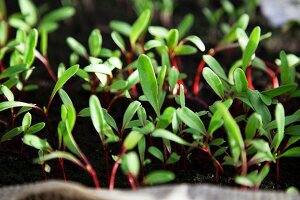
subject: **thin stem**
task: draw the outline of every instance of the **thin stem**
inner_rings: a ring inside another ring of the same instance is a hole
[[[130,184],[132,189],[134,190],[138,189],[137,188],[134,177],[133,176],[131,173],[128,173],[127,176],[127,178]]]
[[[67,179],[66,174],[64,168],[64,160],[60,158],[59,158],[58,162],[59,161],[60,168],[61,168],[64,180],[66,183]]]
[[[81,154],[81,156],[86,165],[87,166],[83,168],[89,173],[93,180],[94,184],[97,189],[101,189],[100,188],[99,180],[95,171],[88,159],[84,156],[86,155]]]
[[[248,83],[248,88],[252,90],[256,90],[255,89],[252,83],[252,67],[251,66],[247,68],[246,75]]]
[[[279,159],[277,159],[276,162],[276,181],[277,185],[279,182],[280,172],[280,168]]]
[[[46,69],[48,73],[54,82],[58,81],[57,80],[57,78],[51,67],[47,58],[43,56],[37,51],[35,53],[36,58],[42,62]]]
[[[115,180],[115,176],[120,163],[122,158],[124,155],[126,151],[126,150],[127,149],[123,148],[120,155],[119,156],[114,165],[112,170],[111,175],[109,187],[109,190],[113,190],[114,188]]]

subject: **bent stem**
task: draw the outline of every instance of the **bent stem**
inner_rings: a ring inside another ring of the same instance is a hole
[[[36,50],[35,56],[36,54],[36,58],[42,62],[46,69],[48,73],[54,82],[58,81],[57,80],[57,78],[51,67],[47,58],[43,56],[37,51]]]
[[[137,189],[137,186],[136,185],[134,176],[130,173],[128,173],[127,176],[127,178],[130,184],[132,189],[135,190]]]
[[[89,173],[93,180],[94,184],[97,189],[100,189],[100,186],[98,178],[96,173],[94,169],[88,159],[83,155],[81,155],[82,158],[86,166],[80,166],[84,169]]]
[[[109,190],[113,190],[114,189],[115,177],[116,173],[122,158],[126,152],[127,150],[124,148],[123,148],[120,155],[119,156],[114,165],[111,173],[110,181],[109,186]]]

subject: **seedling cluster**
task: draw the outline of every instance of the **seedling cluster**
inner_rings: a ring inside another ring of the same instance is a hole
[[[284,157],[300,157],[299,134],[300,109],[296,108],[285,110],[284,105],[288,105],[293,98],[299,98],[298,79],[296,68],[300,63],[300,59],[296,56],[282,51],[275,63],[266,62],[255,53],[261,42],[270,37],[271,33],[262,33],[261,27],[248,28],[249,18],[247,14],[238,15],[232,11],[233,24],[228,24],[220,41],[215,47],[207,50],[204,42],[196,35],[187,35],[195,20],[191,14],[186,15],[178,26],[170,29],[160,26],[151,26],[152,13],[150,9],[135,5],[140,14],[133,24],[115,20],[110,23],[111,37],[116,46],[109,48],[103,47],[101,31],[97,29],[91,31],[85,46],[71,36],[66,39],[66,45],[61,48],[71,48],[70,63],[60,64],[57,71],[52,68],[47,55],[49,34],[58,28],[59,22],[73,16],[76,11],[71,7],[62,7],[42,15],[31,0],[19,0],[20,13],[7,13],[4,0],[0,0],[0,68],[1,96],[0,111],[8,116],[0,121],[7,131],[1,134],[1,144],[20,139],[25,144],[38,150],[34,162],[41,165],[44,174],[51,173],[50,160],[57,159],[65,179],[64,160],[73,162],[89,174],[97,188],[106,185],[112,190],[115,185],[116,175],[119,165],[133,190],[139,186],[165,183],[175,179],[174,166],[181,167],[183,162],[189,162],[190,158],[205,154],[211,159],[211,164],[215,169],[216,182],[224,172],[225,164],[233,171],[235,183],[243,187],[258,188],[270,172],[270,165],[275,165],[278,183],[280,172],[280,159]],[[95,169],[84,152],[74,139],[73,134],[77,119],[82,117],[90,119],[94,128],[94,134],[98,134],[100,140],[91,142],[98,142],[102,147],[105,166],[101,168],[107,175],[107,184],[97,176],[100,169]],[[37,105],[22,98],[20,94],[39,89],[39,85],[29,84],[36,67],[44,66],[54,84],[52,92],[46,105]],[[77,110],[64,87],[69,80],[82,82],[82,88],[90,95],[85,109]],[[220,52],[238,49],[241,56],[225,68],[214,56]],[[199,64],[195,66],[195,77],[187,77],[184,73],[185,64],[181,57],[193,55],[198,58]],[[127,105],[121,102],[126,100],[131,102],[122,115],[122,120],[117,121],[110,109],[117,103]],[[262,71],[271,83],[260,91],[255,89],[255,83],[259,78],[252,71]],[[210,105],[201,98],[203,84],[210,87],[209,95],[216,100]],[[51,145],[47,138],[39,135],[49,127],[58,140]],[[52,102],[56,98],[60,98],[60,113],[55,113]],[[192,110],[185,101],[193,98],[198,105]],[[57,125],[49,120],[50,114],[59,116],[60,120]],[[151,163],[160,163],[161,169],[152,170]],[[205,10],[206,15],[217,18],[218,14]],[[231,11],[227,1],[222,1],[227,12]],[[111,154],[111,147],[120,150],[118,154]],[[187,84],[187,80],[193,80],[192,86]],[[109,103],[102,103],[108,100],[103,95],[109,97]],[[169,15],[173,12],[170,6]]]

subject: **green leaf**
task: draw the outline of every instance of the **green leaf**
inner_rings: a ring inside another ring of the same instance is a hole
[[[34,60],[35,56],[35,54],[34,54],[38,39],[38,31],[36,29],[32,29],[30,32],[26,42],[26,44],[24,52],[24,62],[28,65],[26,66],[31,66]]]
[[[26,64],[19,64],[21,65],[12,66],[5,69],[0,75],[0,79],[2,79],[12,77],[26,70]]]
[[[184,86],[182,85],[180,85],[180,104],[183,109],[185,106],[185,101]]]
[[[289,149],[285,151],[285,152],[278,156],[281,157],[300,157],[300,147],[295,147],[290,149]]]
[[[8,101],[14,101],[14,95],[10,89],[4,85],[1,85],[1,90],[5,96]]]
[[[114,20],[112,20],[109,25],[111,29],[124,35],[129,37],[131,33],[131,29],[132,29],[130,25],[128,23],[120,21]]]
[[[2,20],[6,18],[7,12],[6,14],[7,10],[5,0],[0,0],[0,19]]]
[[[91,33],[88,40],[90,53],[93,57],[97,57],[99,56],[102,45],[102,37],[101,33],[99,29],[94,29]]]
[[[157,82],[158,84],[158,88],[159,92],[162,92],[163,91],[163,87],[165,79],[166,73],[167,68],[165,64],[164,66],[162,66],[158,74]]]
[[[91,119],[94,127],[99,134],[101,138],[105,134],[103,133],[105,121],[103,110],[99,100],[97,96],[93,95],[92,95],[89,100],[89,104]]]
[[[253,181],[247,177],[242,176],[238,176],[235,178],[235,182],[238,184],[249,187],[253,187],[254,185]]]
[[[202,121],[198,116],[197,114],[196,114],[188,108],[186,107],[181,108],[177,109],[177,112],[176,112],[178,116],[185,124],[191,128],[195,129],[196,130],[204,135],[206,135],[206,132],[205,127]]]
[[[262,94],[272,98],[275,97],[291,92],[295,90],[296,90],[297,86],[296,84],[285,84],[287,85],[282,85],[276,88],[275,88],[261,92]]]
[[[143,136],[144,135],[136,131],[131,131],[127,136],[124,141],[123,144],[123,149],[124,147],[127,151],[132,149],[136,147],[136,146]]]
[[[194,22],[194,16],[191,14],[187,14],[187,16],[186,14],[180,23],[177,28],[179,33],[179,38],[182,38],[191,28]]]
[[[47,56],[48,46],[48,32],[44,30],[40,31],[40,50],[43,56]]]
[[[224,71],[224,70],[216,59],[210,55],[203,55],[203,58],[206,63],[214,72],[216,74],[223,80],[227,81],[228,83],[228,79]]]
[[[91,64],[87,66],[84,69],[84,71],[89,72],[98,73],[112,76],[112,74],[111,70],[109,66],[105,64]]]
[[[145,55],[140,55],[142,56],[139,56],[137,65],[138,69],[139,76],[143,92],[147,99],[154,109],[157,115],[160,115],[160,110],[158,100],[158,86],[156,78],[152,64],[150,58]]]
[[[285,113],[283,105],[280,103],[278,103],[275,109],[275,118],[277,126],[277,132],[273,140],[272,145],[273,146],[275,147],[275,151],[277,151],[278,148],[282,141],[284,137],[285,119]]]
[[[245,74],[243,70],[239,68],[237,68],[234,72],[234,79],[235,87],[238,93],[245,92],[247,91],[248,87],[248,82]]]
[[[30,126],[31,126],[32,118],[31,114],[28,112],[24,115],[22,122],[22,128],[25,133]]]
[[[51,151],[52,149],[50,145],[46,140],[42,139],[41,139],[38,137],[34,135],[26,134],[23,138],[23,142],[27,145],[31,146],[39,150],[47,151]]]
[[[168,30],[166,28],[158,26],[150,26],[148,29],[149,32],[152,36],[160,38],[167,38],[168,34]]]
[[[248,119],[245,129],[245,131],[246,139],[250,139],[249,140],[253,139],[258,129],[259,130],[262,126],[262,119],[260,115],[256,113],[253,113]]]
[[[230,30],[224,38],[222,39],[221,44],[223,45],[228,44],[232,42],[237,39],[236,35],[236,31],[239,27],[240,28],[244,30],[247,28],[249,20],[249,16],[246,14],[242,14],[244,15],[241,15],[237,22],[232,26]]]
[[[16,101],[3,101],[5,102],[1,102],[0,105],[0,112],[11,108],[18,107],[33,107],[31,108],[37,107],[33,104],[32,104]]]
[[[34,134],[40,131],[45,127],[45,123],[43,122],[39,122],[41,123],[34,124],[33,126],[29,127],[26,133],[27,134]]]
[[[62,73],[61,77],[58,79],[55,85],[50,97],[50,101],[52,101],[52,100],[57,92],[58,92],[71,77],[75,75],[79,68],[79,65],[75,65],[71,67]]]
[[[173,164],[179,161],[181,157],[181,155],[180,157],[177,153],[173,152],[172,152],[168,159],[167,158],[166,164]]]
[[[156,128],[166,128],[171,124],[173,117],[174,112],[176,111],[175,108],[171,107],[167,107],[164,111],[162,115],[158,118],[158,121],[156,126],[158,127]]]
[[[247,68],[251,61],[252,57],[254,54],[258,46],[260,39],[261,30],[260,27],[255,27],[251,33],[250,35],[249,40],[243,53],[242,60],[242,66],[244,70]]]
[[[122,37],[118,32],[114,31],[111,33],[111,36],[116,45],[123,51],[125,52],[126,51],[125,44],[125,43]]]
[[[67,43],[72,50],[81,56],[86,57],[87,55],[87,51],[85,47],[79,42],[75,39],[71,37],[68,37],[67,39]]]
[[[151,135],[151,136],[156,137],[157,137],[169,140],[175,142],[179,144],[190,146],[191,146],[191,144],[187,142],[175,134],[167,130],[163,129],[156,129]]]
[[[172,181],[175,179],[175,174],[172,172],[163,170],[159,170],[150,173],[145,177],[143,182],[147,185],[151,185],[160,184]]]
[[[129,38],[130,38],[130,42],[133,47],[135,43],[142,33],[146,28],[150,21],[151,13],[151,11],[149,10],[145,10],[139,17],[136,21],[132,26],[131,32]]]
[[[52,152],[36,159],[33,161],[36,163],[45,162],[49,160],[56,159],[64,159],[72,162],[85,169],[84,164],[78,159],[70,153],[61,151],[55,151],[53,152]]]
[[[0,45],[3,46],[4,46],[7,41],[8,35],[8,26],[7,22],[3,21],[0,21]],[[1,18],[1,10],[0,12],[0,20]]]
[[[188,41],[193,43],[200,51],[205,51],[205,46],[201,39],[197,36],[193,35],[187,37],[183,40],[186,41]]]
[[[138,176],[140,168],[140,164],[138,156],[136,152],[130,152],[126,154],[125,155],[122,159],[122,165],[125,164],[128,171],[128,172],[125,173],[129,173],[136,177]]]
[[[20,134],[23,132],[23,128],[21,127],[17,127],[15,128],[14,128],[7,132],[3,135],[2,134],[1,141],[2,142],[3,142],[7,141]]]
[[[168,45],[169,50],[172,50],[177,46],[179,38],[179,33],[177,29],[171,29],[168,34],[167,39],[166,37],[167,43],[167,47]]]
[[[210,68],[206,67],[203,70],[203,76],[204,78],[217,95],[222,99],[224,99],[224,88],[222,83],[220,79]]]
[[[149,49],[160,47],[164,45],[163,42],[162,42],[158,40],[149,40],[146,44],[145,42],[144,48],[146,51],[151,50]]]
[[[241,134],[240,129],[238,125],[228,110],[228,109],[223,103],[219,102],[217,102],[216,105],[217,110],[220,112],[223,118],[225,127],[228,137],[228,141],[231,151],[231,153],[235,163],[237,163],[241,154],[242,151],[244,151],[244,142]]]
[[[283,51],[281,51],[280,54],[280,60],[281,62],[280,67],[281,71],[280,69],[280,75],[281,81],[283,85],[290,83],[291,83],[291,81],[289,65],[288,59],[286,53]]]
[[[181,46],[177,46],[174,50],[174,54],[177,55],[191,55],[197,53],[197,49],[189,45],[179,45]]]
[[[26,22],[31,26],[34,26],[37,22],[37,10],[35,6],[31,0],[18,0],[21,12],[24,17]]]
[[[152,146],[148,148],[148,152],[158,159],[162,162],[164,162],[164,158],[163,154],[157,147],[153,146]]]
[[[59,21],[67,19],[71,17],[75,14],[76,10],[72,7],[66,7],[68,6],[59,8],[47,13],[42,19],[42,23],[56,22]]]
[[[141,105],[141,103],[137,101],[133,101],[127,108],[123,117],[122,130],[126,129],[128,125],[128,124],[132,119],[135,114]]]

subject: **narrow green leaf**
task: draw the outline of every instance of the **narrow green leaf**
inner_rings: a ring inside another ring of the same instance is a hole
[[[67,39],[67,43],[72,50],[81,56],[86,57],[87,55],[87,51],[85,47],[79,42],[75,39],[71,37],[68,37]]]
[[[166,37],[167,43],[167,47],[168,45],[169,50],[172,50],[177,46],[179,38],[179,34],[177,29],[171,29],[168,34],[167,39]]]
[[[157,137],[169,140],[175,142],[179,144],[190,146],[192,145],[190,144],[175,134],[167,130],[163,129],[156,129],[151,135],[151,136],[156,137]]]
[[[26,70],[26,64],[19,64],[21,65],[12,66],[5,69],[0,75],[0,79],[8,78],[9,77],[13,77],[13,76],[18,74]]]
[[[151,35],[155,37],[162,38],[167,38],[168,34],[168,30],[166,28],[159,26],[149,26],[148,30]]]
[[[25,21],[31,26],[34,26],[37,22],[37,10],[35,6],[31,0],[20,0],[18,1],[22,15],[25,17]]]
[[[14,95],[10,89],[4,85],[1,85],[1,90],[5,96],[8,101],[14,101]]]
[[[21,127],[17,127],[15,128],[14,128],[7,132],[3,135],[2,134],[1,141],[2,142],[3,142],[7,141],[20,134],[23,132],[23,128]]]
[[[240,158],[241,153],[244,149],[244,142],[241,134],[240,129],[238,125],[228,110],[228,109],[223,103],[219,102],[217,102],[216,105],[217,109],[221,114],[223,118],[225,127],[228,137],[228,141],[231,151],[231,153],[235,163],[239,161],[239,156]]]
[[[230,30],[227,34],[222,40],[221,42],[223,45],[228,44],[232,42],[237,39],[236,35],[236,31],[239,27],[240,28],[244,30],[247,28],[249,21],[249,16],[246,14],[242,14],[244,15],[241,15],[237,22],[232,26]]]
[[[167,158],[166,164],[173,164],[179,161],[181,157],[182,156],[179,156],[176,152],[172,152],[168,159]]]
[[[243,53],[242,60],[242,66],[244,70],[247,68],[251,61],[252,57],[254,54],[258,46],[260,39],[261,31],[260,27],[255,27],[251,33],[249,37],[249,40],[247,44]]]
[[[133,101],[127,108],[125,112],[123,117],[122,130],[126,129],[128,124],[132,119],[141,105],[141,103],[137,101]]]
[[[224,70],[216,59],[210,55],[203,55],[203,58],[206,63],[214,72],[216,74],[223,80],[228,81],[228,79],[226,75]]]
[[[100,102],[97,96],[93,95],[92,95],[89,100],[89,105],[91,118],[93,125],[97,132],[101,135],[105,134],[103,133],[102,132],[104,128],[105,120],[103,110],[101,106]]]
[[[124,141],[123,143],[123,147],[128,151],[129,150],[131,150],[136,147],[136,146],[143,136],[144,135],[136,131],[131,131],[127,136]]]
[[[0,0],[0,20],[1,20],[5,19],[7,14],[7,10],[5,0]]]
[[[87,72],[90,72],[103,74],[112,76],[112,74],[111,70],[109,66],[105,64],[91,64],[87,66],[83,69]]]
[[[11,108],[18,107],[30,107],[34,108],[35,106],[36,105],[32,104],[16,101],[3,101],[5,102],[1,102],[0,105],[0,112]]]
[[[268,90],[262,92],[262,94],[272,98],[275,97],[291,92],[297,89],[297,85],[295,84],[285,84],[287,85],[282,85],[276,88],[275,88]]]
[[[0,44],[2,46],[4,46],[7,41],[8,35],[8,26],[7,22],[4,21],[0,21]],[[1,11],[0,13],[0,20],[1,20]]]
[[[295,148],[291,148],[287,150],[278,157],[300,157],[300,147],[293,147]]]
[[[111,36],[116,45],[123,51],[126,51],[125,44],[125,43],[122,37],[118,32],[114,31],[111,33]]]
[[[34,54],[38,39],[38,31],[36,29],[32,29],[34,30],[31,30],[27,39],[25,48],[24,53],[24,62],[28,65],[26,66],[31,66],[34,60],[35,56],[35,54]]]
[[[285,119],[285,113],[283,105],[280,103],[278,103],[275,109],[275,118],[277,126],[277,132],[273,140],[272,145],[274,145],[275,149],[276,152],[278,148],[282,141],[284,137]]]
[[[245,92],[247,91],[248,87],[248,82],[245,74],[243,70],[239,68],[237,68],[234,72],[234,79],[235,87],[238,93]]]
[[[149,10],[145,10],[139,17],[136,21],[132,26],[131,32],[129,36],[131,45],[134,45],[135,43],[142,33],[146,28],[150,21],[151,13],[151,11]]]
[[[51,100],[53,99],[55,95],[58,91],[58,90],[62,88],[67,81],[73,76],[75,75],[79,68],[79,65],[75,65],[71,67],[64,72],[63,72],[61,76],[57,81],[51,94],[50,99]]]
[[[97,57],[99,56],[102,45],[102,37],[101,33],[99,29],[94,29],[91,33],[88,40],[90,53],[93,57]]]
[[[174,54],[177,55],[191,55],[197,53],[197,49],[195,47],[188,45],[179,45],[181,46],[177,46],[174,50]]]
[[[285,52],[283,51],[281,51],[280,54],[280,62],[281,60],[280,69],[281,69],[280,74],[281,81],[283,85],[290,83],[291,83],[290,74],[289,64],[287,56]]]
[[[81,167],[86,168],[83,166],[85,166],[81,161],[70,153],[61,151],[55,151],[53,152],[52,152],[43,156],[44,157],[40,157],[34,160],[35,163],[44,162],[49,161],[47,160],[58,159],[64,159],[72,162],[76,164]]]
[[[145,55],[141,55],[138,59],[138,64],[137,62],[139,76],[143,92],[147,99],[154,109],[157,115],[160,115],[160,110],[158,100],[158,86],[156,78],[152,64],[150,58]]]
[[[217,95],[222,99],[224,99],[224,88],[222,83],[220,79],[210,68],[206,67],[203,70],[203,76],[204,78]]]
[[[143,182],[147,185],[151,185],[160,184],[172,181],[175,179],[175,174],[172,172],[163,170],[159,170],[150,173],[145,177]]]
[[[33,126],[29,127],[26,133],[27,134],[34,134],[40,131],[45,127],[45,123],[43,122],[39,122],[41,123],[34,124]]]
[[[253,113],[248,119],[245,129],[245,131],[246,139],[250,139],[249,140],[253,139],[258,129],[262,127],[262,119],[260,115],[256,113]]]
[[[27,145],[31,146],[39,150],[47,151],[51,151],[52,149],[50,145],[46,140],[42,139],[41,139],[38,137],[34,135],[26,134],[23,138],[23,142]]]
[[[129,37],[130,36],[132,27],[127,23],[125,22],[114,20],[112,20],[109,25],[111,29],[117,32]]]
[[[24,115],[22,122],[22,128],[25,133],[30,126],[31,126],[32,118],[31,114],[28,112]]]
[[[191,14],[187,14],[187,16],[186,14],[180,23],[177,28],[179,33],[179,38],[182,38],[191,28],[194,22],[194,16]]]
[[[41,34],[40,39],[41,37],[40,44],[40,50],[43,56],[47,56],[48,46],[48,32],[44,30],[43,30],[39,33]]]
[[[167,68],[165,64],[164,66],[162,66],[159,72],[157,80],[158,85],[158,89],[160,92],[163,91],[163,87],[166,74],[166,73]]]
[[[193,43],[200,51],[205,51],[205,46],[201,39],[197,36],[193,35],[187,37],[183,40],[186,41],[188,41]]]
[[[56,9],[46,14],[42,19],[42,23],[44,23],[55,22],[67,19],[71,17],[75,14],[76,10],[72,7],[63,7]]]
[[[149,49],[160,47],[164,45],[163,42],[162,42],[158,40],[149,40],[146,44],[145,42],[144,48],[146,51],[151,50]]]
[[[204,135],[206,134],[205,126],[204,125],[202,121],[198,116],[197,114],[196,114],[188,108],[186,107],[184,107],[176,110],[178,111],[176,112],[178,116],[181,120],[182,121],[188,126],[196,130]]]
[[[182,85],[180,85],[180,102],[181,108],[184,108],[185,106],[185,101],[184,86]]]
[[[152,146],[148,148],[148,152],[158,159],[162,162],[164,162],[164,158],[163,154],[157,147],[153,146]]]

